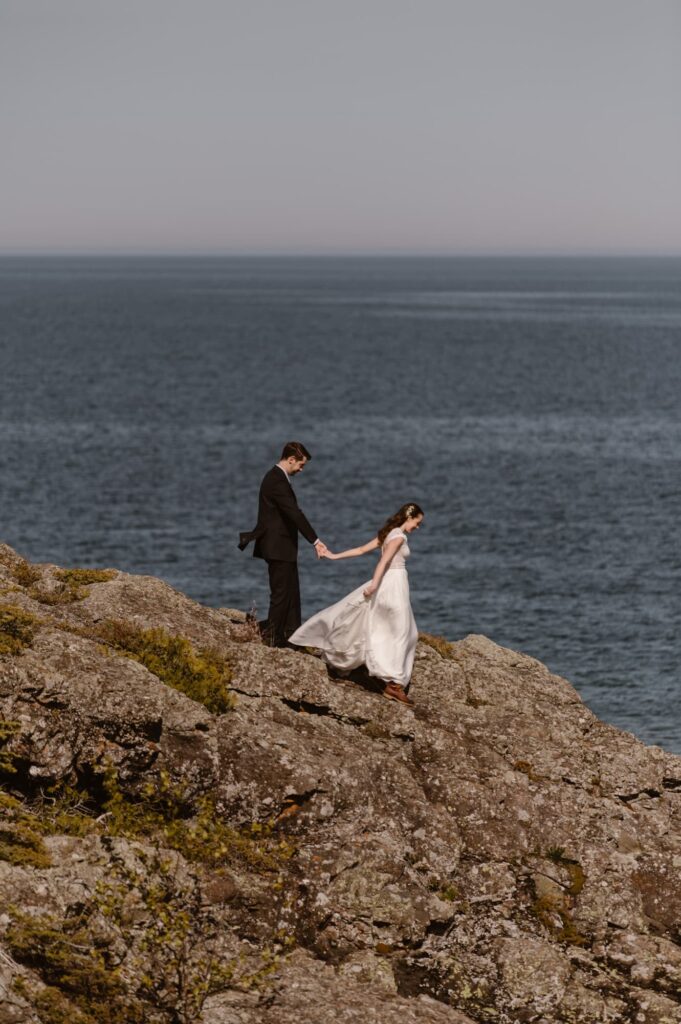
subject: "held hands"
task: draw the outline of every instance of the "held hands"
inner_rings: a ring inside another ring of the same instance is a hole
[[[317,540],[314,546],[316,555],[318,559],[324,557],[329,557],[330,553],[329,550],[322,540]]]

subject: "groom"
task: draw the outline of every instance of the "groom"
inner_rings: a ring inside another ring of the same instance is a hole
[[[327,552],[326,545],[321,541],[298,505],[289,479],[301,472],[312,456],[300,442],[285,443],[279,462],[267,472],[260,486],[257,524],[254,531],[239,534],[239,547],[242,551],[251,541],[255,540],[254,556],[267,560],[269,574],[270,604],[267,619],[259,624],[264,639],[273,646],[285,647],[289,636],[301,625],[301,605],[297,562],[298,532],[314,545],[318,559]]]

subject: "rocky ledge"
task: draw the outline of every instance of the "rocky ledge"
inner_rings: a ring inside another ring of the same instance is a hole
[[[412,687],[414,711],[384,700],[368,680],[331,678],[315,654],[265,648],[241,613],[201,607],[156,578],[29,564],[7,546],[0,547],[0,1022],[271,1024],[533,1022],[672,1024],[681,1020],[681,760],[597,720],[570,685],[535,660],[473,635],[453,644],[427,635],[419,642]]]

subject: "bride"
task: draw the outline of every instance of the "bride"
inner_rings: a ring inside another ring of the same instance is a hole
[[[379,530],[377,536],[363,546],[336,553],[328,552],[324,557],[334,560],[358,556],[380,548],[381,556],[370,582],[365,583],[341,600],[311,617],[289,637],[289,643],[320,649],[325,661],[337,670],[349,671],[364,664],[371,675],[386,682],[383,696],[413,707],[413,702],[405,691],[411,676],[418,633],[410,604],[408,579],[405,562],[410,553],[406,537],[420,526],[424,515],[418,504],[410,503],[402,506]]]

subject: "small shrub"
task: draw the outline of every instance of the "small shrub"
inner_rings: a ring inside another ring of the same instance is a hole
[[[4,603],[0,605],[0,655],[16,655],[31,644],[36,629],[39,624],[38,619],[18,606]]]
[[[88,796],[63,784],[50,790],[35,801],[23,801],[0,789],[0,860],[39,868],[50,867],[51,861],[42,837],[54,835],[66,835],[82,837],[103,829],[91,810],[85,806]],[[14,768],[8,755],[4,761],[0,749],[0,768],[7,774],[13,772]],[[4,727],[15,724],[0,721],[0,738]]]
[[[58,918],[47,915],[32,916],[10,907],[11,921],[4,940],[17,961],[35,971],[44,988],[23,978],[16,979],[15,989],[33,1003],[43,1024],[191,1024],[199,1022],[206,997],[227,988],[263,988],[281,960],[279,952],[291,947],[291,938],[277,933],[274,945],[261,951],[254,970],[248,971],[242,958],[222,959],[219,928],[203,914],[201,885],[197,876],[181,880],[173,864],[156,851],[139,855],[141,869],[117,859],[112,864],[107,880],[98,882],[94,893],[82,904],[77,913]]]
[[[289,841],[277,839],[273,834],[272,826],[252,823],[241,829],[235,829],[222,821],[216,811],[214,802],[209,798],[204,798],[201,802],[198,815],[190,822],[181,821],[173,823],[166,831],[166,837],[169,845],[181,852],[186,859],[214,867],[239,864],[248,866],[252,870],[267,873],[280,871],[283,863],[293,855],[295,848]]]
[[[112,835],[118,835],[130,838],[149,837],[163,832],[168,824],[189,815],[191,811],[190,805],[182,789],[172,783],[167,772],[162,771],[157,779],[146,783],[142,788],[137,798],[128,796],[120,788],[117,774],[113,766],[108,766],[104,774],[103,785],[105,796],[103,807],[107,832]]]
[[[237,830],[223,822],[212,797],[205,797],[199,802],[198,813],[191,816],[190,802],[180,787],[173,785],[167,773],[162,772],[157,780],[144,786],[138,801],[129,799],[120,789],[115,771],[109,767],[104,780],[105,793],[106,830],[109,834],[135,838],[152,837],[182,854],[186,860],[214,867],[241,864],[265,873],[278,871],[294,852],[293,844],[274,836],[272,826],[254,823]]]
[[[455,660],[455,655],[453,645],[443,637],[437,636],[423,632],[419,634],[419,640],[433,649],[443,658],[447,660]]]
[[[213,962],[196,954],[202,942],[201,927],[201,895],[197,879],[182,884],[178,881],[170,863],[156,853],[150,856],[142,855],[145,870],[141,871],[120,862],[114,864],[111,879],[98,885],[96,898],[98,907],[107,920],[120,935],[130,950],[127,967],[134,972],[138,997],[144,1004],[169,1015],[169,1019],[188,1024],[199,1019],[202,1005],[210,990],[210,967]],[[135,918],[140,912],[145,916],[145,927],[141,937],[135,942]]]
[[[257,618],[256,609],[253,605],[250,612],[246,613],[245,621],[237,626],[236,630],[232,630],[231,638],[241,643],[264,643],[263,638]]]
[[[78,837],[84,837],[100,829],[100,825],[96,820],[90,795],[80,791],[64,782],[60,782],[42,794],[40,801],[32,805],[33,812],[40,818],[45,835],[66,835]]]
[[[9,908],[10,924],[4,940],[14,959],[34,971],[40,981],[19,978],[14,986],[34,1007],[43,1024],[198,1024],[206,997],[227,988],[264,989],[294,939],[277,930],[270,946],[253,955],[224,959],[220,929],[204,908],[203,872],[188,872],[169,849],[177,850],[185,860],[214,868],[237,864],[261,872],[279,872],[273,891],[281,888],[283,863],[295,849],[274,835],[272,826],[254,824],[238,830],[223,823],[212,798],[205,797],[194,816],[185,792],[164,773],[143,788],[137,800],[128,799],[121,791],[115,770],[109,766],[98,798],[62,784],[30,809],[0,791],[0,852],[15,863],[48,866],[41,837],[66,823],[72,835],[91,830],[145,840],[146,849],[134,851],[138,864],[115,854],[105,879],[66,917],[27,914],[16,908]],[[12,835],[7,839],[6,819],[11,819]],[[93,806],[106,811],[95,820]]]
[[[181,636],[171,635],[162,629],[140,630],[124,622],[111,620],[100,629],[100,637],[120,653],[139,662],[165,683],[205,706],[211,713],[222,714],[235,706],[235,699],[228,689],[231,678],[231,668],[225,659],[216,652],[208,650],[195,651],[189,640]]]

